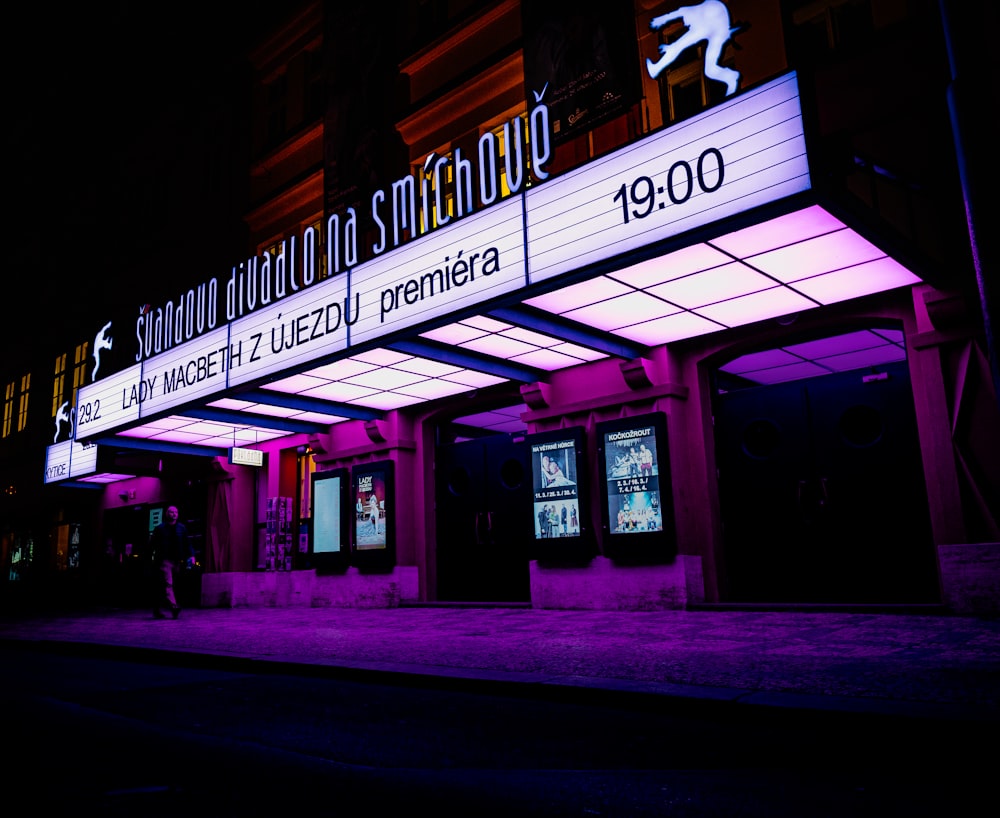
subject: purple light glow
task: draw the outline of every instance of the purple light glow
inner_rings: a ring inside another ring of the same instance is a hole
[[[888,363],[905,360],[906,354],[902,344],[903,337],[901,331],[878,329],[857,331],[773,349],[747,354],[725,364],[720,369],[760,384],[771,384],[839,372],[875,367]]]
[[[704,271],[730,263],[732,258],[707,244],[697,244],[683,249],[609,274],[610,278],[616,279],[638,289],[651,288],[661,283],[695,273]]]
[[[703,335],[724,328],[717,323],[690,312],[679,312],[675,314],[622,329],[617,333],[631,340],[651,346]]]
[[[678,312],[680,308],[640,291],[633,291],[625,295],[565,313],[565,317],[605,331],[611,331]]]
[[[711,244],[734,257],[744,259],[831,232],[841,230],[846,226],[817,204],[799,211],[713,239]]]
[[[801,281],[795,282],[795,289],[823,304],[829,304],[854,298],[920,283],[920,279],[892,259],[885,257],[875,261]]]
[[[755,293],[704,307],[697,312],[721,324],[732,327],[739,326],[770,318],[780,317],[791,313],[804,311],[819,305],[790,290],[779,286],[765,291]]]
[[[776,285],[774,281],[739,262],[734,262],[711,270],[686,276],[672,281],[649,288],[649,292],[674,303],[685,309],[692,309],[733,298],[772,288]]]

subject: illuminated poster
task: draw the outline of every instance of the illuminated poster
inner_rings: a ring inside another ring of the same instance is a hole
[[[554,539],[560,537],[578,537],[581,533],[579,497],[577,451],[577,441],[570,436],[565,439],[531,445],[535,526],[535,539]]]
[[[355,548],[359,551],[385,549],[387,545],[387,492],[389,483],[386,473],[380,469],[370,469],[354,475],[353,495],[355,519]]]
[[[605,553],[614,560],[636,562],[661,562],[670,560],[677,554],[666,422],[665,415],[658,413],[600,422],[596,427],[600,462],[603,505],[602,510]]]
[[[640,426],[632,430],[604,433],[608,512],[611,534],[625,534],[659,531],[663,530],[656,429],[651,426]]]

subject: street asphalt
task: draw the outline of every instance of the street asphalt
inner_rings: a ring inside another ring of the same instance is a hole
[[[403,683],[443,684],[539,695],[621,696],[633,699],[880,714],[893,716],[1000,721],[1000,618],[926,613],[788,610],[600,611],[493,606],[417,606],[367,609],[330,607],[186,608],[178,619],[156,619],[146,610],[108,608],[76,611],[5,611],[0,614],[0,641],[31,643],[48,650],[123,652],[163,661],[211,662],[253,669],[365,676]]]

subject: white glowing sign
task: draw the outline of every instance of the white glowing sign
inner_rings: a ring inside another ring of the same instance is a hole
[[[71,441],[67,441],[47,447],[44,480],[46,484],[91,474],[96,471],[98,446],[94,444],[83,444]]]
[[[284,369],[288,369],[346,349],[348,321],[353,321],[356,301],[347,298],[347,276],[340,275],[329,279],[233,322],[229,345],[231,362],[230,385],[242,384]]]
[[[810,182],[797,80],[793,73],[745,94],[529,191],[525,196],[531,284],[604,260],[809,189]]]
[[[85,439],[140,419],[140,403],[150,387],[142,380],[142,366],[137,364],[92,384],[81,387],[78,393],[75,435],[76,439]]]
[[[231,447],[229,450],[229,463],[237,465],[243,465],[255,467],[259,467],[263,466],[264,456],[264,452],[260,450],[237,447]]]
[[[449,229],[439,230],[400,248],[391,254],[361,265],[351,275],[352,298],[360,299],[359,320],[350,329],[351,344],[357,344],[440,317],[514,291],[525,285],[525,272],[522,201],[520,197],[513,197],[503,203],[465,218]]]
[[[196,339],[149,359],[142,366],[142,379],[138,391],[134,389],[121,397],[125,406],[132,400],[140,400],[140,418],[215,394],[227,388],[230,363],[230,350],[228,342],[228,327],[222,327]]]

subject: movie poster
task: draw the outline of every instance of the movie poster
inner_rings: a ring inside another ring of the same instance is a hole
[[[633,429],[604,432],[604,459],[606,471],[609,528],[612,535],[663,531],[663,514],[659,484],[659,466],[657,454],[656,427],[641,425]]]
[[[577,444],[573,438],[551,442],[533,444],[531,448],[535,521],[535,536],[537,540],[580,536],[581,526],[580,494],[578,484]]]
[[[361,551],[383,549],[387,547],[386,522],[387,494],[388,480],[385,472],[373,470],[354,475],[353,496],[355,511],[355,549]]]

